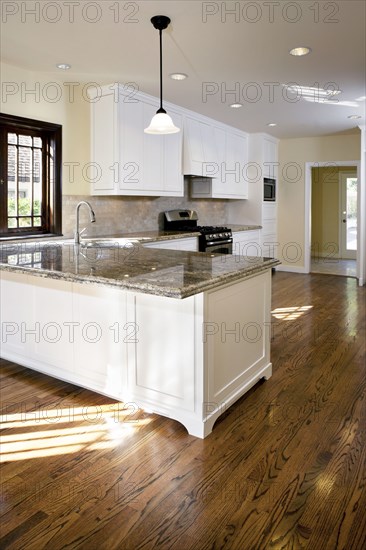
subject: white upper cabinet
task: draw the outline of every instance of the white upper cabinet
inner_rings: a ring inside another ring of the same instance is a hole
[[[182,129],[180,133],[162,136],[145,134],[144,130],[159,107],[158,99],[139,93],[132,94],[120,86],[104,87],[101,97],[92,103],[92,160],[95,171],[92,177],[92,195],[117,195],[184,196],[182,168],[182,134],[183,126],[182,115],[172,107],[167,107],[175,125]]]
[[[192,176],[192,197],[207,198],[248,199],[247,165],[248,161],[248,135],[236,129],[173,104],[165,103],[166,110],[172,118],[175,125],[181,129],[180,133],[158,136],[143,133],[159,107],[159,100],[146,94],[134,91],[120,84],[102,87],[91,100],[91,168],[88,172],[91,182],[91,195],[184,196],[184,181],[183,174]]]
[[[277,180],[278,172],[278,141],[269,137],[263,137],[263,173],[264,177],[272,178]]]
[[[212,179],[192,178],[191,185],[192,198],[214,198],[245,199],[248,195],[246,172],[248,157],[248,139],[245,133],[212,121],[212,124],[200,123],[202,144],[200,149],[197,145],[196,150],[206,151],[200,162],[191,156],[192,147],[189,143],[190,137],[190,130],[185,134],[184,161],[184,172],[201,176],[205,176]],[[192,127],[191,120],[188,124],[188,128]],[[190,166],[191,172],[186,169]],[[187,123],[184,127],[186,132]]]
[[[212,126],[209,124],[191,116],[184,116],[184,165],[183,170],[185,175],[204,176],[210,176],[217,171],[218,156]]]

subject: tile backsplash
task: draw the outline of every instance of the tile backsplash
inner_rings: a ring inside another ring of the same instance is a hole
[[[75,206],[82,200],[89,201],[95,212],[97,222],[90,224],[88,210],[84,207],[80,207],[80,228],[87,227],[86,234],[91,237],[118,233],[159,230],[159,214],[166,210],[181,208],[193,209],[197,211],[200,225],[222,225],[227,223],[227,214],[226,207],[229,201],[225,199],[190,199],[188,189],[189,182],[185,182],[185,197],[141,197],[119,196],[95,196],[63,195],[63,235],[68,238],[73,236],[75,221]]]

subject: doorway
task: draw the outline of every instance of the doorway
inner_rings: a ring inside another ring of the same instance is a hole
[[[309,163],[308,168],[309,183],[308,187],[309,209],[309,247],[308,272],[340,275],[357,278],[357,192],[358,188],[357,175],[357,163],[346,163],[330,162],[328,163]]]

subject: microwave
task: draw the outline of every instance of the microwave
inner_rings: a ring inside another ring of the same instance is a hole
[[[263,200],[266,201],[275,201],[276,199],[276,180],[274,179],[268,178],[264,178],[264,187]]]

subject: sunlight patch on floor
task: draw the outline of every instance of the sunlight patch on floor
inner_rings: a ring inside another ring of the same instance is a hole
[[[115,403],[110,405],[78,407],[54,408],[49,410],[41,406],[35,411],[24,410],[13,414],[4,414],[1,418],[1,426],[4,431],[1,439],[0,462],[4,462],[59,455],[78,452],[82,450],[95,450],[112,448],[117,446],[137,430],[150,423],[151,418],[137,418],[133,415],[138,412],[138,407],[132,403]],[[52,423],[57,423],[57,427],[51,428]],[[22,433],[16,433],[21,427]]]
[[[293,307],[277,308],[271,312],[273,316],[277,319],[282,320],[295,320],[305,314],[309,312],[309,310],[313,308],[313,306],[295,306]]]

